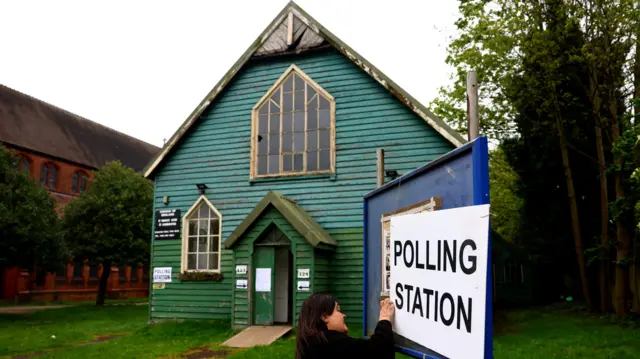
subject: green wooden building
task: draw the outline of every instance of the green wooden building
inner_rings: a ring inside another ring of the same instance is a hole
[[[171,282],[153,284],[150,294],[150,321],[173,318],[229,319],[237,329],[255,324],[295,323],[302,302],[313,291],[329,291],[338,297],[351,325],[362,321],[363,297],[363,196],[377,187],[377,149],[384,149],[385,169],[402,175],[463,144],[465,140],[341,40],[337,38],[294,3],[289,3],[203,100],[145,170],[145,176],[155,181],[155,226],[152,241],[152,267],[167,273],[171,267]]]

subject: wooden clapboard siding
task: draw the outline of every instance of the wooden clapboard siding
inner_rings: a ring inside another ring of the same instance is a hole
[[[363,267],[364,263],[363,252],[363,226],[356,228],[350,228],[331,230],[328,232],[340,243],[330,260],[329,265],[332,279],[330,287],[331,292],[339,302],[342,310],[347,316],[347,324],[352,325],[362,323],[363,289]]]
[[[298,55],[284,56],[250,61],[238,74],[203,114],[199,122],[193,126],[159,168],[156,177],[155,208],[178,208],[185,212],[199,198],[196,183],[206,183],[209,188],[205,195],[223,216],[222,233],[225,239],[271,189],[293,199],[339,242],[337,252],[331,256],[329,268],[332,280],[328,288],[335,293],[347,313],[350,322],[360,321],[362,310],[362,225],[362,197],[376,187],[376,148],[385,148],[385,168],[404,174],[453,149],[452,145],[362,70],[332,48]],[[293,62],[336,99],[336,176],[299,177],[271,180],[249,180],[250,160],[251,109]],[[180,241],[154,241],[154,266],[171,265],[175,274],[173,283],[168,283],[165,290],[157,290],[151,295],[152,317],[231,317],[233,258],[231,251],[223,250],[222,265],[225,278],[221,283],[199,282],[179,283],[176,277],[180,267]],[[189,304],[191,297],[204,297],[196,307]],[[165,297],[174,298],[171,305],[160,305]],[[215,312],[202,313],[196,308],[216,308]],[[162,196],[169,196],[169,205],[162,204]],[[238,255],[234,261],[247,260]],[[304,296],[297,296],[298,306]],[[186,313],[183,308],[194,308]]]
[[[234,254],[235,264],[246,264],[253,268],[251,258],[253,244],[268,227],[275,224],[289,239],[291,243],[291,250],[294,254],[293,272],[296,273],[298,268],[313,268],[313,249],[306,241],[280,213],[275,208],[271,207],[262,214],[254,223],[244,236],[240,238],[234,249]],[[235,289],[232,317],[232,325],[237,328],[249,326],[251,322],[251,314],[248,294],[251,290],[241,290]],[[297,315],[300,311],[301,302],[308,296],[309,292],[294,291],[293,299],[296,304],[294,312],[294,320],[297,324]],[[247,277],[236,277],[243,279]]]
[[[314,252],[314,271],[312,274],[312,284],[315,292],[329,292],[331,288],[330,289],[331,277],[331,272],[330,263],[333,253],[329,251],[319,250]]]

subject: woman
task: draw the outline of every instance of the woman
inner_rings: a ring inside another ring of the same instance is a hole
[[[296,346],[296,359],[341,359],[370,358],[391,359],[395,357],[394,350],[394,342],[391,322],[394,314],[394,306],[389,299],[382,300],[379,318],[374,334],[368,339],[357,339],[347,336],[348,329],[345,322],[345,316],[342,312],[338,303],[332,295],[320,293],[316,293],[307,298],[301,308]]]

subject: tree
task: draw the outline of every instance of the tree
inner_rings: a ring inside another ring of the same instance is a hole
[[[152,221],[153,199],[153,184],[131,169],[116,161],[105,165],[95,174],[95,179],[81,196],[67,205],[64,218],[65,236],[76,260],[87,260],[94,265],[102,265],[103,269],[99,284],[99,289],[95,305],[104,305],[107,283],[113,265],[133,265],[148,261]]]
[[[631,123],[622,117],[632,109],[627,105],[631,96],[640,96],[640,56],[638,50],[640,39],[640,6],[635,0],[460,0],[460,19],[456,22],[459,32],[450,44],[447,62],[456,68],[452,85],[441,89],[440,97],[432,102],[434,112],[459,129],[465,128],[465,73],[472,68],[478,72],[481,100],[481,134],[503,141],[500,146],[522,183],[516,186],[522,203],[518,238],[544,262],[565,259],[564,234],[573,236],[573,248],[585,300],[589,304],[589,263],[598,263],[600,267],[600,310],[608,310],[610,297],[609,272],[610,263],[615,263],[616,283],[616,308],[618,316],[624,316],[629,283],[629,263],[632,258],[634,219],[630,204],[629,165],[625,163],[623,138]],[[566,192],[565,207],[549,196],[559,190]],[[538,214],[557,210],[553,219]],[[590,247],[586,254],[598,253],[597,258],[585,258],[585,247]],[[610,246],[615,249],[615,259],[611,255]]]
[[[632,0],[581,0],[573,11],[576,18],[580,19],[587,42],[584,48],[583,57],[590,67],[590,80],[587,86],[594,114],[597,120],[596,127],[597,134],[596,143],[599,152],[604,148],[603,132],[613,147],[613,164],[610,169],[614,180],[615,200],[612,204],[616,228],[615,307],[617,315],[623,318],[627,313],[627,294],[629,290],[629,264],[631,238],[634,231],[633,211],[624,195],[628,190],[627,179],[630,173],[625,173],[624,151],[620,151],[621,146],[625,147],[623,135],[631,126],[631,122],[624,119],[626,113],[632,109],[626,106],[628,97],[633,96],[635,80],[630,80],[634,74],[635,67],[632,52],[638,40],[637,35],[640,18]],[[602,205],[602,228],[601,269],[602,307],[606,306],[608,291],[607,273],[608,257],[608,243],[606,229],[607,209],[604,201]],[[607,198],[606,175],[602,169],[607,167],[603,156],[599,153],[601,189],[601,197],[603,201]]]
[[[519,244],[520,225],[521,221],[520,217],[520,213],[523,203],[522,199],[517,192],[517,185],[520,180],[518,175],[511,166],[508,161],[502,147],[499,147],[489,153],[490,158],[489,167],[491,197],[492,217],[491,224],[493,229],[506,240],[512,243]]]
[[[62,239],[58,217],[54,208],[54,200],[48,192],[41,187],[24,173],[19,171],[18,160],[9,150],[0,145],[0,239],[0,267],[11,267],[32,268],[36,266],[46,270],[52,270],[68,260],[66,248]]]
[[[526,10],[515,5],[513,0],[460,0],[459,10],[462,17],[455,22],[459,33],[448,46],[448,56],[446,62],[455,69],[452,79],[453,83],[440,89],[440,96],[432,101],[430,105],[433,111],[460,132],[466,132],[467,121],[466,116],[466,73],[472,69],[478,73],[479,97],[479,104],[481,116],[480,133],[492,139],[500,140],[514,135],[514,120],[516,112],[508,93],[508,88],[514,72],[520,68],[521,57],[520,46],[523,31],[520,20],[527,17]]]

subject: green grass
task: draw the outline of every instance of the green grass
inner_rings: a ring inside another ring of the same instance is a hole
[[[572,306],[560,306],[560,307],[531,310],[514,311],[503,316],[494,323],[497,330],[494,339],[494,355],[495,359],[502,358],[530,359],[537,358],[584,358],[605,359],[609,358],[622,359],[640,358],[640,330],[632,322],[625,325],[613,322],[607,318],[599,318],[590,316]]]
[[[173,321],[147,326],[148,306],[116,306],[101,308],[80,306],[75,308],[53,309],[24,316],[10,315],[0,316],[0,357],[64,347],[64,350],[54,351],[38,358],[49,359],[68,359],[93,358],[98,359],[143,358],[187,358],[186,353],[190,354],[202,350],[229,350],[218,347],[222,342],[234,334],[229,328],[229,322],[198,321],[180,322]],[[623,325],[610,323],[607,319],[590,317],[572,307],[557,307],[532,310],[513,311],[498,317],[495,323],[497,331],[494,341],[495,359],[564,358],[599,359],[608,358],[623,359],[640,358],[640,330]],[[269,359],[292,358],[295,348],[295,338],[291,335],[267,347],[230,351],[226,357],[230,359]],[[83,346],[72,345],[92,340],[99,335],[118,334],[129,333],[129,335],[98,344]],[[52,334],[58,337],[54,340],[50,338]],[[407,358],[398,354],[396,358]]]
[[[47,349],[67,346],[72,344],[94,340],[96,336],[101,335],[128,333],[138,331],[146,326],[147,306],[107,306],[103,308],[98,308],[94,306],[82,306],[44,310],[25,315],[9,314],[0,314],[0,357],[4,356],[35,352]],[[51,336],[55,334],[55,340]]]

